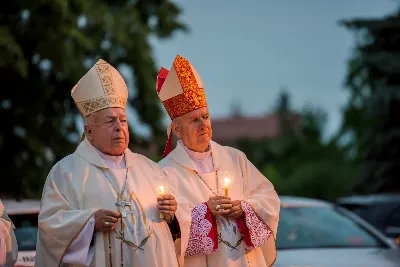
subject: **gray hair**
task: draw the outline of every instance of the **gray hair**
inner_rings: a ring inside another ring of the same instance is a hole
[[[92,125],[94,122],[96,115],[95,117],[94,113],[92,113],[88,115],[83,118],[84,120],[84,124],[87,125]]]
[[[172,122],[178,125],[179,126],[181,122],[180,117],[177,117],[173,119]]]

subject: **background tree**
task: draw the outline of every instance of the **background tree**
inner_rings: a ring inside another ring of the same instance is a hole
[[[52,165],[75,149],[80,134],[77,130],[77,119],[79,115],[70,95],[71,89],[92,65],[101,57],[132,79],[127,81],[130,92],[129,104],[132,111],[137,113],[142,123],[151,129],[151,139],[163,143],[165,139],[161,108],[154,89],[155,79],[157,73],[149,41],[149,37],[166,38],[179,30],[187,29],[178,19],[181,10],[169,0],[106,1],[84,0],[54,0],[32,1],[15,0],[3,2],[0,14],[0,78],[1,82],[0,105],[0,118],[1,122],[0,145],[2,177],[10,183],[1,186],[0,193],[17,197],[24,196],[40,196],[44,181]],[[131,127],[131,139],[133,144],[141,141],[135,134],[135,127]]]
[[[285,87],[281,88],[273,111],[271,112],[278,114],[283,114],[291,112],[292,107],[291,104],[290,94],[288,92],[287,88],[283,88]]]
[[[335,139],[324,141],[323,136],[327,119],[327,113],[319,107],[307,106],[299,111],[295,111],[290,104],[290,95],[283,91],[278,97],[274,113],[279,118],[285,120],[281,124],[286,126],[281,134],[275,138],[255,141],[251,140],[239,140],[235,146],[244,152],[250,160],[273,184],[280,195],[292,195],[317,198],[332,201],[350,191],[353,186],[354,169],[352,164],[346,155],[346,151],[339,146]],[[286,119],[295,117],[295,119]]]
[[[344,110],[344,122],[340,136],[350,140],[349,150],[354,157],[354,161],[359,164],[359,181],[354,190],[359,193],[370,193],[400,191],[398,180],[400,176],[400,121],[399,117],[400,111],[400,7],[395,13],[380,19],[357,19],[340,22],[346,27],[356,33],[357,40],[354,53],[349,61],[346,84],[351,96]]]
[[[236,118],[244,117],[243,116],[243,112],[242,107],[240,101],[240,99],[235,99],[237,100],[232,101],[231,106],[231,117]]]

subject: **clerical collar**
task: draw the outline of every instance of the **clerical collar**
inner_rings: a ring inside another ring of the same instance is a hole
[[[185,150],[188,154],[191,159],[196,160],[204,160],[209,158],[211,154],[212,150],[211,149],[211,144],[209,144],[205,152],[196,152],[191,150],[185,146],[181,140],[179,140],[180,144],[184,147]]]
[[[108,155],[103,153],[93,146],[93,147],[98,153],[103,160],[108,161],[114,162],[117,165],[122,165],[120,164],[124,161],[124,157],[125,155],[123,154],[119,156],[114,156]]]

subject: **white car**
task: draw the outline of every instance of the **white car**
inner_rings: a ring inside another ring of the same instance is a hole
[[[274,267],[303,267],[307,266],[318,267],[400,267],[400,251],[393,242],[389,242],[384,235],[371,225],[353,213],[343,208],[321,200],[289,196],[280,196],[281,204],[281,208],[276,243],[278,254]]]
[[[40,209],[40,200],[30,200],[30,199],[19,201],[7,199],[2,199],[3,204],[6,209],[8,215],[12,221],[16,228],[15,233],[18,245],[18,259],[14,267],[28,266],[33,267],[35,262],[36,246],[38,226],[38,216]]]

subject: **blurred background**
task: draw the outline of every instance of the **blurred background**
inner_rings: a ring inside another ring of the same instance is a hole
[[[130,123],[131,149],[159,161],[167,138],[166,131],[169,119],[160,102],[155,89],[156,76],[160,67],[169,69],[177,54],[187,58],[200,74],[204,83],[213,127],[213,141],[235,147],[245,152],[249,160],[273,183],[283,202],[283,208],[297,207],[295,212],[283,209],[280,226],[277,246],[283,250],[301,248],[339,247],[344,244],[372,248],[388,248],[400,243],[400,52],[400,0],[345,0],[217,1],[117,0],[113,1],[91,0],[50,0],[32,1],[15,0],[2,3],[0,10],[0,126],[1,178],[0,197],[11,215],[24,231],[19,233],[21,250],[34,251],[36,221],[44,182],[52,166],[62,158],[74,152],[83,129],[83,121],[70,95],[71,89],[100,57],[119,69],[129,86],[128,118]],[[370,252],[358,256],[352,250],[349,255],[354,258],[353,267],[366,260],[378,266],[400,266],[400,257],[391,256],[369,259]],[[346,220],[352,224],[342,236],[347,243],[307,243],[311,240],[327,240],[327,235]],[[284,257],[293,260],[289,263],[280,263],[279,251],[276,266],[304,266],[312,264],[304,253]],[[315,226],[333,225],[321,230],[319,239],[315,237]],[[35,255],[31,253],[18,264],[23,267]],[[336,215],[322,215],[321,207],[327,208]],[[343,263],[327,263],[318,266],[348,266]],[[304,207],[313,208],[314,212],[302,212]],[[31,229],[32,238],[27,238],[27,229]],[[292,226],[285,226],[287,221],[292,221]],[[305,235],[306,229],[314,231]]]

